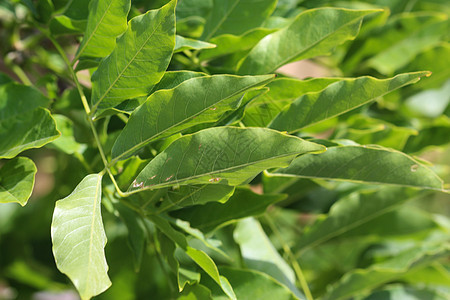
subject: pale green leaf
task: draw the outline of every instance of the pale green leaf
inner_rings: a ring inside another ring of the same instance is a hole
[[[298,15],[290,25],[282,29],[263,38],[250,52],[243,60],[238,69],[238,74],[262,74],[269,73],[290,62],[322,55],[328,54],[337,46],[350,39],[354,39],[359,30],[363,16],[379,11],[377,10],[353,10],[334,8],[321,8],[308,10]]]
[[[304,153],[322,151],[323,146],[305,141],[299,138],[268,129],[258,128],[215,127],[203,130],[193,134],[184,136],[174,142],[165,150],[153,159],[141,172],[130,186],[129,191],[138,191],[142,189],[151,189],[177,185],[213,183],[231,185],[239,185],[251,179],[263,170],[279,166],[286,166],[297,156]]]
[[[123,33],[127,28],[127,17],[131,2],[130,0],[92,0],[89,5],[89,13],[86,30],[82,41],[78,49],[74,60],[77,60],[80,56],[95,57],[104,57],[110,54],[115,47],[116,37]]]
[[[406,154],[395,150],[373,146],[341,146],[339,147],[330,147],[324,152],[318,155],[308,154],[302,156],[294,160],[289,167],[283,169],[279,169],[273,172],[275,174],[290,176],[330,179],[381,184],[387,184],[443,190],[443,181],[430,169]]]
[[[401,74],[389,79],[377,79],[367,76],[350,79],[343,79],[330,85],[320,92],[306,94],[292,102],[292,103],[284,108],[282,112],[278,114],[268,126],[273,129],[284,130],[290,132],[294,132],[306,127],[344,113],[376,99],[394,90],[418,81],[421,77],[429,75],[428,71]]]
[[[256,216],[264,213],[268,206],[284,199],[286,196],[282,194],[266,194],[260,195],[246,189],[237,189],[233,196],[225,203],[210,203],[203,205],[197,205],[172,212],[171,215],[181,219],[186,220],[193,226],[205,232],[211,231],[217,227],[225,225],[237,220],[251,216]]]
[[[144,14],[134,18],[129,22],[127,31],[118,38],[116,46],[112,53],[102,61],[92,78],[92,102],[94,111],[98,110],[97,115],[103,110],[116,106],[124,100],[147,95],[162,77],[170,61],[175,44],[175,17],[174,12],[176,0],[173,0],[160,9],[156,10],[151,10]]]
[[[234,238],[240,247],[242,256],[248,268],[260,271],[271,276],[279,282],[289,288],[298,298],[302,298],[301,294],[295,286],[295,282],[296,278],[294,272],[291,268],[276,250],[265,233],[260,223],[253,218],[248,218],[238,222],[234,232]]]
[[[215,48],[216,46],[215,44],[193,39],[182,37],[184,36],[177,35],[176,38],[176,42],[174,50],[174,53],[182,52],[186,50],[200,50],[204,49]]]
[[[228,1],[218,0],[214,0],[213,8],[205,24],[205,28],[201,38],[203,40],[208,40],[214,36],[217,36],[223,34],[230,34],[239,35],[249,30],[260,26],[264,21],[274,10],[277,2],[276,0],[232,0]]]
[[[391,210],[410,199],[415,194],[412,190],[390,187],[384,188],[378,191],[358,191],[340,199],[332,206],[327,216],[319,219],[310,227],[305,230],[296,246],[296,250],[301,251],[305,251],[338,236],[375,218]]]
[[[373,265],[366,269],[357,269],[346,274],[335,284],[331,287],[323,299],[326,300],[332,300],[347,299],[354,295],[374,288],[382,284],[396,279],[405,274],[410,270],[427,264],[431,261],[448,256],[450,253],[450,245],[447,241],[417,244],[415,247],[403,251],[399,253],[394,257],[386,261]]]
[[[181,294],[177,299],[178,300],[212,300],[211,293],[209,289],[204,286],[199,284],[194,284],[196,285],[189,285],[184,288],[182,293]]]
[[[363,300],[375,300],[396,299],[419,300],[429,299],[432,300],[448,300],[450,295],[450,294],[443,291],[434,290],[429,288],[405,286],[398,284],[396,284],[380,290],[375,291],[374,293],[369,296],[362,299]]]
[[[198,124],[213,122],[219,120],[223,113],[238,108],[240,103],[239,94],[250,88],[265,84],[274,78],[270,75],[262,76],[250,76],[242,77],[230,75],[217,75],[213,76],[205,76],[184,81],[172,89],[158,91],[152,94],[130,117],[126,126],[117,139],[112,150],[112,156],[114,160],[126,157],[153,140],[171,135]]]
[[[77,142],[74,137],[74,123],[68,118],[63,115],[57,115],[52,115],[56,122],[57,129],[61,132],[61,136],[50,144],[51,145],[68,154],[73,154],[77,152],[80,152],[86,148],[86,145]]]
[[[27,202],[32,192],[34,184],[35,176],[37,170],[35,165],[31,159],[24,157],[18,157],[6,162],[0,169],[0,203],[10,203],[14,202],[24,206]]]
[[[53,251],[56,263],[59,270],[70,278],[77,289],[80,295],[83,300],[88,299],[105,291],[111,284],[107,274],[108,267],[104,253],[104,249],[106,242],[106,236],[103,227],[101,213],[101,184],[102,176],[99,174],[92,174],[85,177],[69,196],[56,202],[51,229],[51,233],[53,245]]]

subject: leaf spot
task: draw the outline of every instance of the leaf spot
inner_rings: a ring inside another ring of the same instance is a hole
[[[173,176],[173,174],[171,175],[164,180],[166,181],[170,180]]]
[[[418,170],[419,166],[420,165],[415,164],[413,165],[412,165],[410,169],[411,169],[411,172],[416,172]]]

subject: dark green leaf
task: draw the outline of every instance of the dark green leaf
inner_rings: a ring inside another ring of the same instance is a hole
[[[343,146],[339,147],[330,147],[325,152],[316,155],[312,154],[304,155],[294,160],[289,167],[277,170],[272,173],[288,176],[292,176],[341,180],[382,184],[388,184],[417,187],[440,190],[443,190],[443,182],[434,172],[411,157],[401,152],[380,147],[370,146]]]
[[[187,80],[172,89],[156,91],[131,116],[126,126],[119,136],[113,147],[112,154],[114,160],[125,158],[151,141],[168,136],[195,125],[219,120],[223,113],[238,108],[241,99],[235,97],[249,88],[265,84],[274,78],[270,75],[241,77],[229,75],[216,75],[214,76],[204,76]]]
[[[263,170],[279,166],[286,166],[297,156],[304,153],[322,151],[323,146],[305,141],[273,130],[261,128],[247,128],[217,127],[204,130],[191,135],[186,135],[172,143],[169,147],[152,160],[137,177],[129,188],[130,191],[138,191],[142,189],[153,189],[176,185],[215,183],[231,185],[239,185],[251,179]]]

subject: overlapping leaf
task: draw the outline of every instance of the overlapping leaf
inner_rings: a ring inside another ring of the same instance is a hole
[[[114,160],[125,158],[147,143],[156,139],[168,136],[195,125],[217,121],[226,112],[238,108],[240,103],[240,97],[236,97],[247,89],[264,84],[273,79],[272,75],[258,76],[247,76],[243,77],[228,75],[217,75],[213,76],[204,76],[187,80],[172,89],[156,91],[130,117],[126,126],[119,136],[113,147],[112,154]]]
[[[176,38],[176,42],[174,50],[174,53],[181,52],[187,50],[197,50],[214,48],[217,46],[214,44],[202,41],[183,37],[184,36],[177,35]]]
[[[229,0],[231,1],[214,0],[213,7],[209,17],[206,22],[204,31],[201,38],[208,41],[211,37],[223,34],[231,34],[238,35],[261,25],[268,16],[272,13],[275,8],[277,1],[273,0]]]
[[[127,31],[117,40],[117,45],[111,54],[103,60],[92,78],[93,84],[92,96],[91,100],[95,110],[104,110],[115,106],[124,100],[147,95],[161,78],[168,65],[172,55],[175,44],[175,17],[174,12],[176,0],[173,0],[160,9],[149,11],[132,19],[129,23]]]
[[[106,236],[103,227],[101,213],[101,184],[102,176],[98,174],[92,174],[85,177],[69,196],[56,202],[53,218],[51,231],[53,246],[53,251],[58,269],[72,280],[83,300],[88,299],[106,290],[111,284],[107,274],[108,266],[105,258],[104,249],[106,242]]]
[[[358,32],[363,16],[376,12],[378,10],[352,10],[333,8],[309,9],[296,17],[296,18],[289,26],[267,36],[258,43],[243,60],[238,69],[238,74],[262,74],[269,73],[290,62],[330,53],[334,48],[347,40],[355,38]]]
[[[307,94],[297,99],[288,106],[285,107],[282,112],[278,114],[268,126],[270,128],[292,132],[298,131],[302,128],[344,113],[371,101],[401,87],[418,81],[422,77],[430,74],[426,72],[412,72],[398,75],[392,78],[386,79],[377,79],[370,77],[360,77],[353,79],[344,79],[329,85],[327,88],[319,92]]]
[[[152,189],[181,184],[196,184],[215,183],[231,185],[239,185],[252,178],[265,169],[281,166],[287,166],[296,156],[310,152],[323,151],[323,146],[305,141],[299,138],[268,129],[260,128],[248,128],[217,127],[204,130],[191,135],[184,136],[173,142],[170,146],[151,161],[140,173],[130,187],[129,191],[137,191],[141,189]]]
[[[123,33],[127,28],[127,17],[131,2],[130,0],[92,0],[89,5],[89,13],[86,30],[82,41],[77,51],[75,59],[82,56],[93,57],[104,57],[110,54],[115,47],[116,37]]]
[[[26,204],[32,192],[34,184],[35,176],[37,170],[35,165],[31,159],[24,157],[19,157],[8,161],[0,168],[0,203],[18,203],[23,206]]]
[[[11,158],[23,151],[27,149],[40,147],[48,143],[57,138],[60,134],[56,128],[55,122],[48,111],[41,107],[47,105],[49,100],[36,90],[30,87],[21,85],[14,83],[8,83],[0,86],[0,158]]]
[[[376,146],[342,146],[338,147],[329,147],[326,152],[317,155],[311,154],[304,155],[294,160],[289,167],[274,171],[275,174],[279,174],[291,176],[344,180],[350,181],[418,187],[439,190],[443,190],[443,182],[434,172],[411,157],[401,152]]]

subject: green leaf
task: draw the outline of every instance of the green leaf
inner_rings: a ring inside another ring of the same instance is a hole
[[[387,75],[394,73],[398,69],[404,66],[415,58],[419,53],[440,43],[448,34],[450,22],[447,15],[443,14],[435,16],[434,22],[428,22],[420,26],[418,30],[406,36],[399,38],[399,37],[385,49],[376,53],[376,55],[367,61],[367,65],[381,73]]]
[[[2,141],[0,145],[0,158],[12,158],[24,150],[32,148],[39,148],[57,138],[60,134],[56,129],[55,123],[48,110],[39,106],[46,106],[49,100],[36,90],[30,87],[21,85],[14,83],[0,84],[0,141]]]
[[[327,294],[323,299],[330,300],[346,299],[358,293],[372,289],[386,282],[392,281],[406,273],[410,270],[442,257],[450,255],[450,245],[447,240],[433,243],[429,242],[421,245],[417,245],[413,248],[400,252],[393,258],[381,263],[375,264],[366,269],[357,269],[348,273],[342,277],[342,279],[330,288]]]
[[[276,299],[281,300],[300,299],[293,294],[290,290],[265,273],[253,270],[245,269],[240,269],[228,267],[222,267],[218,269],[230,282],[236,294],[237,299],[247,299],[270,300]],[[213,292],[214,299],[219,300],[225,300],[226,298],[218,294]]]
[[[257,100],[251,103],[245,113],[243,121],[246,126],[265,127],[290,103],[304,94],[312,92],[317,92],[322,90],[331,84],[342,79],[338,78],[316,78],[305,80],[300,80],[292,78],[277,78],[268,84],[269,92],[264,95]]]
[[[256,216],[264,213],[268,206],[286,198],[286,195],[280,194],[266,194],[260,195],[246,189],[237,189],[233,196],[225,203],[210,203],[203,205],[197,205],[172,212],[171,215],[181,219],[186,220],[194,227],[198,228],[204,232],[208,232],[220,226],[222,226],[234,221],[251,216]],[[220,187],[218,186],[212,185],[215,187]]]
[[[294,132],[306,127],[344,113],[376,99],[394,90],[418,81],[420,77],[429,75],[428,71],[401,74],[389,79],[377,79],[366,76],[353,79],[344,79],[329,85],[327,88],[319,92],[306,94],[285,107],[282,112],[278,114],[268,126],[273,129],[284,130],[290,132]]]
[[[234,238],[240,247],[242,256],[248,268],[263,272],[271,276],[279,282],[287,287],[299,298],[303,298],[303,297],[296,287],[295,282],[296,278],[294,272],[288,264],[283,259],[274,247],[264,231],[260,223],[253,218],[248,218],[238,222],[234,232]]]
[[[219,274],[217,267],[212,259],[204,252],[193,248],[188,246],[186,250],[186,254],[206,272],[222,289],[227,295],[231,299],[237,299],[232,288],[227,279]]]
[[[163,138],[198,124],[213,122],[219,120],[223,113],[238,108],[240,103],[239,94],[250,88],[265,84],[274,78],[270,75],[262,76],[250,76],[242,77],[230,75],[217,75],[213,76],[205,76],[184,81],[172,89],[156,91],[130,117],[126,126],[119,136],[113,147],[112,156],[114,160],[127,157],[146,144],[159,138]]]
[[[129,22],[127,31],[118,38],[116,47],[111,54],[102,61],[92,78],[92,97],[93,111],[97,111],[97,115],[103,110],[116,106],[124,100],[147,95],[162,77],[170,61],[175,44],[175,17],[174,12],[176,0],[172,0],[160,9],[150,11],[134,18]]]
[[[323,151],[323,146],[305,141],[299,138],[290,136],[273,130],[261,128],[248,128],[216,127],[200,131],[191,135],[186,135],[175,141],[165,150],[153,159],[141,172],[130,187],[128,191],[138,191],[142,189],[152,189],[181,184],[195,184],[216,183],[230,185],[239,185],[252,178],[265,169],[281,166],[286,166],[297,156],[308,152]]]
[[[89,5],[89,13],[86,30],[82,41],[77,51],[74,61],[76,61],[80,56],[95,57],[104,57],[110,54],[115,47],[116,37],[123,33],[127,28],[127,16],[130,9],[131,1],[129,0],[92,0]]]
[[[266,28],[254,28],[245,33],[241,35],[224,34],[213,38],[209,40],[209,41],[217,46],[213,49],[209,49],[205,50],[200,53],[199,58],[202,61],[208,60],[229,54],[243,51],[248,50],[255,46],[259,41],[267,35],[271,33],[276,31],[276,29]]]
[[[85,177],[69,196],[56,202],[51,229],[54,256],[58,269],[72,280],[83,300],[88,299],[105,291],[111,284],[107,274],[108,266],[105,258],[104,249],[106,242],[106,236],[103,227],[101,213],[101,184],[102,176],[99,174],[92,174]]]
[[[414,191],[402,188],[387,187],[377,191],[358,191],[340,199],[332,206],[327,216],[323,218],[318,219],[315,223],[305,230],[296,247],[297,251],[305,251],[349,231],[350,230],[363,224],[391,210],[410,199],[414,195]]]
[[[212,43],[208,43],[203,41],[186,38],[182,36],[178,35],[176,35],[176,42],[174,50],[174,53],[182,52],[186,50],[200,50],[205,49],[214,48],[217,46],[216,45]]]
[[[141,264],[147,237],[148,234],[143,220],[140,215],[136,212],[127,207],[119,202],[114,204],[114,206],[118,211],[121,218],[126,226],[128,230],[128,243],[130,248],[132,252],[135,270],[137,273],[140,269]]]
[[[184,207],[196,205],[202,205],[211,202],[219,202],[224,203],[233,195],[235,188],[231,186],[223,185],[206,184],[204,185],[193,185],[181,186],[177,189],[168,192],[162,203],[158,210],[158,212],[177,209]]]
[[[196,285],[189,285],[184,288],[182,293],[181,294],[177,299],[178,300],[212,300],[211,293],[209,289],[204,286],[199,284],[194,284]]]
[[[381,184],[389,184],[425,188],[439,190],[443,190],[443,182],[434,172],[411,157],[399,151],[372,146],[342,146],[338,147],[330,147],[324,152],[318,155],[308,154],[302,156],[294,160],[289,167],[274,171],[273,174],[289,176],[330,179]]]
[[[444,300],[448,299],[448,293],[446,296],[444,291],[439,291],[426,288],[422,288],[414,287],[403,286],[399,284],[391,285],[387,288],[376,291],[372,294],[362,300],[373,300],[396,299],[421,300],[426,299],[440,300]]]
[[[31,159],[24,157],[18,157],[6,162],[0,169],[0,203],[7,203],[16,202],[23,206],[26,204],[32,192],[34,184],[35,176],[37,170],[35,165]]]
[[[298,15],[290,25],[282,29],[263,38],[250,52],[243,60],[238,69],[238,74],[263,74],[270,73],[289,62],[328,54],[337,46],[350,39],[354,39],[359,30],[362,19],[365,15],[377,12],[379,10],[353,10],[334,8],[321,8],[308,10]]]
[[[77,152],[81,152],[85,149],[86,145],[81,144],[76,141],[74,137],[74,123],[68,118],[63,115],[57,115],[52,115],[56,122],[57,129],[61,132],[61,136],[50,144],[50,145],[54,146],[58,149],[68,154],[73,154]]]
[[[232,0],[228,1],[218,0],[214,0],[213,8],[205,24],[205,28],[201,38],[203,40],[208,40],[214,36],[217,36],[223,34],[230,34],[239,35],[249,30],[260,26],[268,16],[272,13],[275,8],[277,1],[275,0]]]

